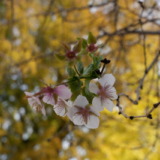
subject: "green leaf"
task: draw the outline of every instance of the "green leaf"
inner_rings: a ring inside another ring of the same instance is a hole
[[[91,44],[95,44],[97,40],[96,39],[91,32],[89,32],[88,37],[88,43]]]
[[[72,68],[68,67],[67,70],[67,71],[69,75],[69,77],[73,77],[77,74],[76,73]]]
[[[97,68],[98,69],[100,67],[101,61],[103,58],[102,56],[94,56],[93,59],[93,63],[96,69]]]
[[[81,94],[81,87],[83,84],[78,77],[75,76],[75,77],[70,78],[68,82],[68,84],[72,92],[72,95],[71,100],[75,100],[77,96]]]
[[[91,64],[84,70],[83,75],[84,76],[90,75],[91,72],[94,71],[94,64]]]
[[[94,97],[95,96],[93,92],[92,94],[89,90],[89,86],[90,80],[85,80],[85,87],[83,87],[82,91],[82,95],[86,97],[90,104],[91,102],[92,104],[92,100]]]
[[[84,50],[87,46],[87,40],[86,39],[82,39],[82,47]]]
[[[84,55],[88,53],[89,52],[85,49],[82,49],[79,53],[79,55]]]
[[[78,72],[81,74],[83,74],[84,68],[82,62],[78,62],[77,65]]]
[[[73,51],[78,52],[82,51],[81,50],[82,42],[81,38],[74,46],[73,49]]]
[[[62,44],[65,50],[65,51],[69,51],[70,50],[70,46],[67,44],[63,42]]]

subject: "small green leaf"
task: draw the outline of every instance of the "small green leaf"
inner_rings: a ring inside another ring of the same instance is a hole
[[[79,55],[84,55],[88,53],[89,52],[85,49],[82,49],[79,53]]]
[[[87,46],[87,40],[86,39],[82,39],[82,47],[84,50]]]
[[[83,76],[90,75],[91,72],[94,71],[94,64],[91,64],[84,70],[83,75]]]
[[[74,77],[76,74],[74,70],[72,68],[68,67],[67,70],[68,73],[70,77]]]
[[[101,61],[103,58],[102,56],[94,56],[93,59],[93,63],[96,69],[97,68],[98,69],[100,67]]]
[[[81,39],[74,45],[73,50],[73,51],[78,52],[82,51],[81,50],[82,44],[82,40]]]
[[[84,68],[82,62],[78,62],[77,65],[78,72],[81,74],[83,74]]]
[[[81,87],[83,84],[78,77],[75,76],[75,77],[70,78],[68,82],[68,84],[72,92],[72,95],[71,100],[75,100],[77,96],[81,94]]]
[[[95,44],[97,40],[96,39],[91,32],[89,32],[88,37],[88,43],[91,44]]]
[[[62,44],[65,50],[65,51],[69,51],[70,50],[70,46],[67,44],[63,42]]]
[[[93,99],[95,95],[89,91],[89,86],[90,80],[85,80],[85,87],[83,87],[82,91],[82,95],[86,97],[88,99],[89,103],[92,103],[92,99]]]

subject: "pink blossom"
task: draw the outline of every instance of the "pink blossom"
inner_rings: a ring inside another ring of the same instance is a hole
[[[94,44],[93,43],[88,46],[88,51],[90,52],[94,52],[99,48]]]
[[[40,112],[44,115],[46,115],[45,107],[44,106],[41,102],[38,96],[34,96],[34,94],[29,92],[25,92],[26,95],[28,100],[29,105],[31,106],[34,111],[39,112]]]
[[[85,99],[87,98],[81,95],[79,95],[74,102],[73,105],[68,111],[67,115],[70,119],[75,125],[84,125],[89,128],[94,129],[94,128],[98,128],[99,124],[99,117],[98,119],[99,113],[97,109],[97,103],[95,103],[94,99],[93,101],[91,106],[90,106],[87,99]]]
[[[43,100],[42,98],[43,102],[44,102],[48,104],[55,105],[58,97],[59,97],[65,100],[70,98],[71,96],[71,92],[69,88],[64,85],[60,85],[54,88],[49,87],[49,86],[42,89],[40,93],[43,94]]]
[[[100,112],[104,107],[110,111],[112,111],[114,106],[114,102],[113,104],[112,100],[116,100],[118,96],[117,97],[116,90],[113,86],[115,82],[115,77],[111,74],[105,74],[103,77],[98,80],[98,85],[94,84],[96,83],[91,83],[89,84],[89,88],[90,92],[94,93],[99,97],[96,97],[96,101],[100,101],[98,102],[101,103],[101,107],[99,107]]]

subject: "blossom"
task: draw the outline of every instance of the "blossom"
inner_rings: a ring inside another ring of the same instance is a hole
[[[39,112],[40,112],[44,115],[46,115],[45,107],[44,106],[41,102],[39,96],[34,96],[34,94],[29,92],[25,92],[26,95],[28,100],[29,105],[31,106],[34,111]]]
[[[110,111],[112,111],[114,106],[114,102],[113,104],[112,100],[116,100],[118,96],[117,97],[116,90],[113,86],[115,82],[115,77],[111,74],[105,74],[103,77],[98,80],[98,85],[97,85],[94,83],[90,82],[89,87],[90,92],[94,93],[99,97],[96,97],[96,101],[100,101],[98,102],[101,103],[101,107],[100,110],[103,110],[104,107]]]
[[[89,103],[85,96],[79,95],[74,102],[73,105],[68,111],[67,115],[70,119],[75,125],[84,125],[89,128],[94,129],[94,128],[98,128],[99,124],[99,120],[98,116],[100,115],[97,109],[97,101],[96,103],[94,99],[93,98],[92,105],[89,105]]]
[[[87,48],[89,52],[94,52],[99,48],[93,43],[91,44],[89,44],[89,46]]]
[[[67,101],[59,97],[57,102],[53,107],[54,110],[57,115],[64,117],[66,114],[68,110],[71,105],[71,101]]]
[[[76,56],[77,52],[73,51],[67,51],[66,53],[66,57],[71,60],[75,58],[76,58],[77,54]]]
[[[43,94],[43,99],[42,99],[44,103],[51,104],[51,105],[55,105],[56,103],[57,97],[59,97],[65,100],[70,98],[71,96],[71,92],[69,88],[64,85],[60,85],[54,88],[49,87],[49,86],[42,89],[40,93]]]

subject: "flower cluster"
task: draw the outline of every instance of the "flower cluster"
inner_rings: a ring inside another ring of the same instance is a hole
[[[42,88],[40,92],[34,94],[27,92],[25,92],[26,95],[28,99],[29,104],[35,111],[40,112],[44,115],[46,115],[46,111],[44,105],[44,103],[49,104],[53,106],[53,109],[57,115],[62,116],[68,116],[71,121],[76,125],[84,125],[89,128],[97,128],[99,125],[99,121],[100,111],[101,111],[105,108],[112,112],[114,105],[112,101],[113,100],[117,99],[117,96],[115,88],[113,87],[115,80],[114,76],[111,74],[105,74],[104,76],[97,81],[93,82],[90,82],[89,87],[90,92],[94,93],[95,97],[93,98],[92,103],[89,103],[89,102],[85,96],[81,95],[77,96],[77,98],[73,101],[70,100],[72,94],[70,89],[66,86],[64,85],[60,85],[54,88],[47,86],[49,87]]]
[[[89,32],[88,40],[83,39],[79,39],[75,45],[71,48],[64,44],[66,52],[66,58],[64,59],[68,61],[67,73],[68,71],[68,78],[65,84],[53,87],[49,86],[42,88],[39,92],[34,94],[29,92],[25,92],[27,98],[30,106],[37,112],[41,112],[44,115],[46,115],[46,111],[44,103],[51,105],[56,114],[63,117],[66,116],[76,125],[80,125],[80,126],[84,125],[89,128],[93,129],[98,128],[99,124],[99,120],[100,112],[105,108],[110,111],[112,111],[114,106],[113,100],[117,99],[116,89],[114,88],[115,78],[112,74],[103,74],[105,67],[110,61],[100,55],[96,53],[99,47],[96,44],[96,40],[93,35]],[[88,56],[92,59],[92,63],[85,67],[80,59],[83,56]],[[103,66],[100,65],[103,64]]]

